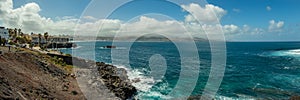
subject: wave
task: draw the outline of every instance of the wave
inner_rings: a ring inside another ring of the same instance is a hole
[[[161,93],[158,91],[150,91],[148,92],[141,92],[136,96],[140,99],[164,99],[162,100],[172,99],[172,97],[170,97]]]
[[[300,49],[295,49],[294,50],[290,50],[286,53],[290,54],[295,55],[300,55]]]
[[[148,70],[146,69],[132,69],[125,66],[120,65],[116,65],[117,68],[122,68],[126,70],[127,71],[128,79],[133,83],[131,84],[139,90],[139,91],[138,95],[136,97],[141,99],[154,98],[165,99],[169,99],[172,97],[169,97],[161,93],[160,91],[165,90],[170,90],[169,86],[167,82],[164,82],[163,85],[162,85],[158,87],[154,87],[158,89],[153,89],[153,86],[158,82],[162,82],[162,80],[156,80],[152,77],[151,76],[147,76],[142,72]],[[138,80],[140,81],[135,81]]]
[[[292,49],[290,50],[285,50],[275,51],[271,52],[271,56],[281,56],[296,57],[300,57],[300,49]]]
[[[254,97],[241,94],[236,94],[239,96],[237,97],[229,97],[220,95],[216,95],[214,100],[256,100],[259,98],[254,98]]]
[[[132,69],[122,65],[116,65],[117,68],[122,68],[126,70],[127,71],[128,79],[133,83],[131,84],[139,90],[139,91],[136,97],[140,99],[171,99],[174,97],[171,97],[160,92],[165,91],[171,91],[172,89],[171,87],[170,89],[168,82],[164,82],[161,80],[156,80],[152,77],[148,76],[143,73],[146,69]],[[253,100],[249,98],[254,98],[249,96],[243,95],[238,95],[238,98],[224,96],[220,95],[216,95],[215,98],[215,100],[240,100],[242,99]],[[161,83],[159,86],[155,85],[157,82]],[[137,80],[138,79],[140,80],[137,82],[133,82]]]
[[[131,81],[133,86],[135,86],[138,90],[143,91],[145,92],[150,90],[151,89],[155,82],[155,81],[153,77],[148,77],[143,74],[140,70],[136,69],[131,69],[121,65],[116,65],[117,68],[122,68],[126,70],[127,72],[128,77],[130,81]],[[140,81],[137,81],[138,80]]]
[[[78,46],[74,48],[71,49],[77,49],[82,48],[82,46]]]

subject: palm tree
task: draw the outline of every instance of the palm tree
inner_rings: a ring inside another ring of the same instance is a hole
[[[18,29],[18,35],[16,36],[20,36],[21,34],[21,29]]]
[[[5,46],[7,42],[8,41],[4,38],[2,38],[3,47],[4,46]]]
[[[49,34],[47,33],[49,32],[45,32],[44,35],[45,40],[46,38],[46,43],[48,40]]]
[[[0,45],[5,46],[6,42],[6,39],[5,38],[1,38],[1,35],[0,38],[0,42],[1,40]]]
[[[23,31],[22,33],[21,31],[20,36],[22,36],[23,38],[24,34]]]
[[[33,43],[30,43],[29,46],[30,49],[32,49],[34,45]]]
[[[38,39],[38,44],[41,48],[41,42],[42,36],[39,32],[38,37],[39,41]]]
[[[12,29],[7,28],[9,35],[9,40],[12,40],[13,33]]]
[[[15,28],[14,31],[13,36],[13,40],[16,40],[17,34],[17,28]]]
[[[45,32],[44,35],[44,37],[46,41],[46,50],[47,48],[48,43],[48,39],[49,35],[48,32]]]
[[[1,42],[0,40],[0,46],[2,43],[2,37],[0,35]]]
[[[9,37],[12,37],[13,32],[12,29],[8,29]]]

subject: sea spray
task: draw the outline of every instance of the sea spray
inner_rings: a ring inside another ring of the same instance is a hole
[[[169,86],[168,82],[167,82],[160,80],[155,80],[153,77],[145,75],[140,69],[134,69],[128,68],[122,65],[118,65],[115,67],[120,68],[122,68],[126,70],[127,72],[128,78],[132,83],[133,86],[137,88],[139,92],[138,93],[136,97],[140,99],[151,99],[155,98],[160,99],[169,99],[172,97],[170,97],[165,94],[161,93],[161,91],[171,91],[171,89]],[[160,85],[155,85],[158,83],[160,83]],[[144,72],[145,70],[146,69],[142,69]],[[136,81],[137,80],[139,81]]]
[[[152,77],[148,77],[143,74],[142,72],[137,69],[131,69],[121,65],[117,65],[117,68],[121,68],[125,69],[128,73],[127,72],[128,78],[129,79],[132,83],[132,85],[136,87],[138,90],[143,91],[145,92],[150,90],[154,84],[155,82],[155,81]],[[132,82],[133,81],[135,80],[139,80],[139,82]]]

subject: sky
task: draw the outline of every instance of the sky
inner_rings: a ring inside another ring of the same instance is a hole
[[[0,26],[22,28],[22,32],[29,33],[33,32],[38,33],[48,32],[51,34],[66,34],[73,35],[74,33],[78,35],[85,35],[114,36],[118,32],[129,36],[141,33],[165,33],[181,37],[185,37],[188,33],[195,37],[205,37],[205,34],[225,35],[226,40],[231,41],[299,41],[300,39],[300,12],[299,0],[206,0],[172,0],[168,1],[160,0],[136,0],[129,2],[124,2],[127,0],[116,0],[112,1],[102,0],[46,0],[0,0]],[[99,32],[100,25],[102,30]]]

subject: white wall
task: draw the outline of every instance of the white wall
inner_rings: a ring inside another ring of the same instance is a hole
[[[35,37],[31,37],[32,39],[32,43],[38,44],[39,40],[39,38],[34,36]],[[41,44],[47,43],[46,42],[46,41],[44,37],[42,35],[41,40]]]
[[[0,28],[0,34],[1,38],[5,38],[7,41],[9,38],[9,34],[7,29],[4,29]]]

